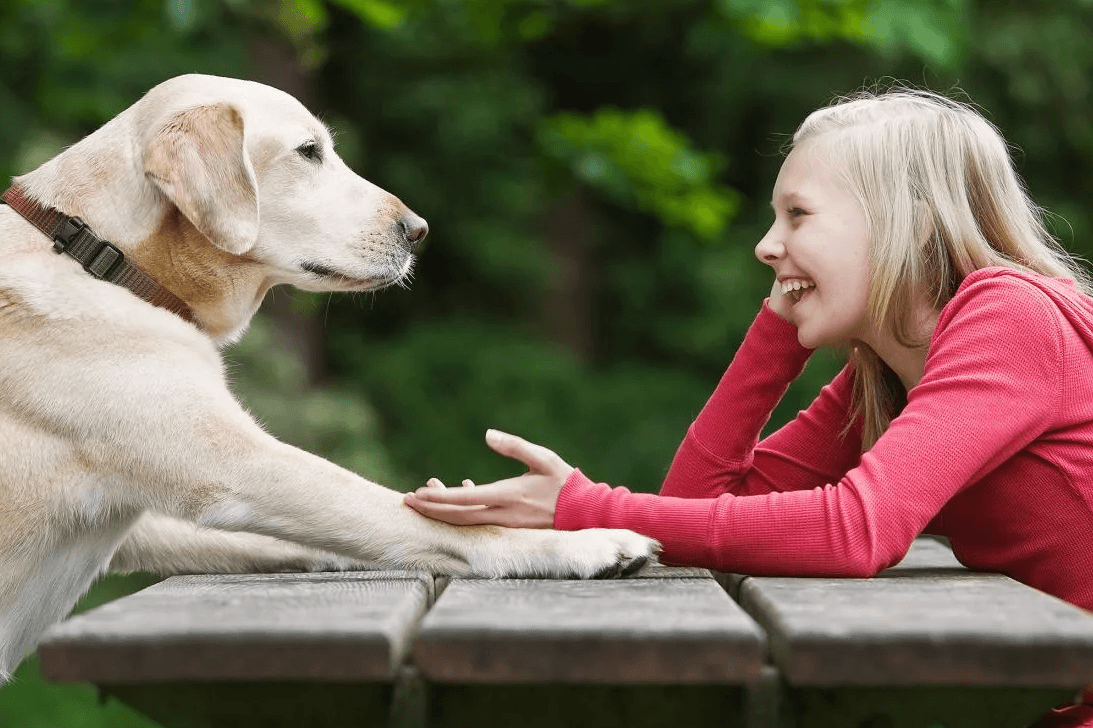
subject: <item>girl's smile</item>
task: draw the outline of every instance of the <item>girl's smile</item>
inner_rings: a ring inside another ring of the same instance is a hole
[[[794,305],[815,288],[815,284],[812,280],[795,278],[780,281],[782,294],[790,299]]]

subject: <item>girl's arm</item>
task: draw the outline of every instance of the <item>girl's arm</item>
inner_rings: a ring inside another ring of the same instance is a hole
[[[689,498],[711,498],[722,494],[751,495],[816,487],[838,478],[855,465],[860,455],[860,428],[855,426],[843,436],[850,406],[851,383],[848,369],[844,369],[796,419],[759,443],[759,434],[791,382],[800,374],[812,352],[798,344],[796,327],[773,312],[765,302],[734,358],[711,397],[685,435],[660,490],[660,495]]]
[[[954,298],[939,321],[923,378],[909,394],[907,406],[873,448],[844,477],[822,487],[754,495],[723,494],[715,498],[687,499],[634,493],[593,483],[576,470],[569,476],[556,504],[554,524],[563,529],[598,527],[631,529],[662,541],[665,561],[754,574],[813,576],[869,576],[901,559],[913,540],[951,497],[1010,458],[1048,429],[1059,407],[1063,366],[1058,311],[1040,291],[1012,278],[995,278],[976,283]]]

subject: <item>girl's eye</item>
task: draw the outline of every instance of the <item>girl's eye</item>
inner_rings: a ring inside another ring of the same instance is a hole
[[[321,149],[315,141],[308,141],[298,147],[295,151],[308,160],[316,162],[322,162],[322,156]]]
[[[803,216],[807,214],[804,210],[798,207],[793,207],[788,210],[788,213],[791,218],[795,218]]]

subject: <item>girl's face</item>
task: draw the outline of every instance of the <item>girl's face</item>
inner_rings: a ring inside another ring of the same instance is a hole
[[[868,226],[858,201],[842,187],[829,162],[817,151],[815,142],[805,142],[790,153],[781,167],[773,192],[774,223],[755,249],[758,259],[773,268],[786,300],[790,320],[797,326],[799,342],[805,347],[842,346],[855,339],[870,343],[875,334],[868,312],[868,299],[871,281]]]

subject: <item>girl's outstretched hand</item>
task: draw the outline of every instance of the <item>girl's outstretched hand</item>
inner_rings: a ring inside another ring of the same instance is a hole
[[[557,500],[565,482],[574,469],[552,451],[516,436],[489,429],[486,434],[487,445],[499,454],[516,459],[528,466],[528,472],[517,477],[477,486],[469,480],[464,480],[461,488],[447,488],[436,478],[430,479],[426,486],[406,495],[404,502],[425,516],[457,525],[475,525],[490,524],[510,527],[553,528]]]

